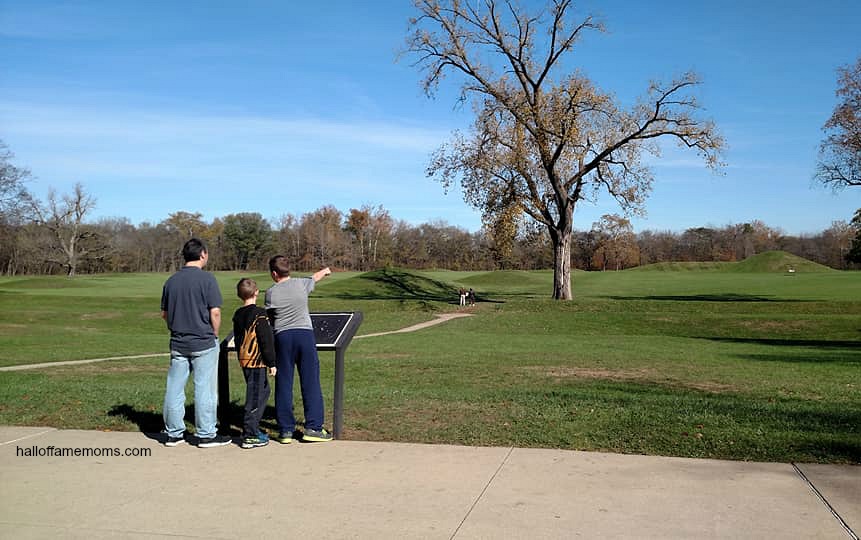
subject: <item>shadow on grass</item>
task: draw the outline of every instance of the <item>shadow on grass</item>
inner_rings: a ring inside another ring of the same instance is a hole
[[[706,339],[712,341],[751,344],[758,344],[772,346],[806,347],[824,349],[837,349],[854,350],[861,353],[861,341],[845,340],[816,340],[802,339],[798,340],[788,339],[764,338],[745,338],[723,337],[708,337],[700,339]]]
[[[806,362],[813,363],[847,363],[852,364],[861,363],[861,341],[835,340],[816,340],[802,339],[798,340],[769,338],[742,338],[720,337],[709,337],[704,339],[717,342],[762,345],[771,347],[784,348],[782,352],[768,353],[749,353],[735,355],[736,357],[759,361]]]
[[[161,411],[156,412],[147,410],[140,410],[129,404],[120,404],[113,407],[107,412],[108,416],[121,418],[137,426],[144,435],[151,439],[163,442],[166,437],[162,432],[164,428],[163,416]],[[232,401],[219,411],[219,433],[226,435],[241,436],[244,419],[244,406],[236,401]],[[265,429],[272,433],[277,432],[278,427],[275,418],[275,408],[270,405],[266,409],[260,424],[261,429]],[[185,422],[193,426],[195,421],[194,415],[195,413],[194,404],[186,405],[186,410],[184,418]]]
[[[396,299],[401,300],[406,299],[447,302],[456,301],[458,297],[458,290],[453,285],[398,269],[384,269],[366,274],[362,277],[378,286],[378,292],[353,295],[349,293],[343,293],[337,296],[346,296],[350,298],[387,299]]]
[[[219,414],[219,432],[236,436],[241,436],[243,429],[245,412],[243,403],[236,401],[231,401]],[[275,417],[275,407],[268,404],[260,422],[259,428],[271,434],[278,432],[278,426]]]
[[[718,449],[717,456],[735,459],[815,461],[861,463],[861,407],[837,401],[829,402],[791,398],[776,397],[767,401],[750,395],[728,392],[713,393],[661,383],[593,382],[541,394],[531,398],[540,400],[544,405],[578,403],[586,407],[616,411],[608,430],[621,429],[662,431],[687,430],[691,424],[702,422],[706,424],[706,430],[718,439],[733,440],[735,444]],[[778,449],[762,442],[771,437],[786,446]],[[645,417],[643,411],[651,411]],[[697,411],[692,417],[689,411]]]
[[[443,302],[454,305],[458,305],[459,289],[451,284],[413,273],[396,269],[384,269],[365,274],[360,278],[371,282],[375,285],[375,291],[346,292],[336,292],[328,296],[335,298],[351,300],[412,300],[432,302]],[[477,297],[476,302],[496,302],[488,299]]]
[[[767,296],[750,295],[730,293],[723,294],[676,295],[625,296],[604,296],[607,298],[617,300],[645,300],[668,301],[715,302],[791,302],[795,303],[800,302],[814,302],[817,300],[786,299]]]
[[[114,405],[106,414],[111,417],[119,417],[138,426],[139,430],[151,438],[157,439],[157,437],[164,428],[164,420],[161,412],[138,410],[134,406],[126,404]],[[189,407],[187,407],[186,414],[186,419],[189,415]],[[193,420],[193,408],[190,415]]]

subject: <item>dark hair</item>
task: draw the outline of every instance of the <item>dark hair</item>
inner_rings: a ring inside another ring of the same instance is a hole
[[[242,278],[237,284],[236,288],[238,297],[244,301],[249,299],[253,297],[255,293],[259,290],[256,281],[250,278]]]
[[[270,272],[274,272],[280,277],[284,277],[289,276],[290,272],[290,266],[289,262],[285,256],[281,255],[277,255],[270,258],[269,262],[269,266]]]
[[[190,262],[200,260],[203,254],[207,252],[206,246],[203,241],[197,238],[190,238],[184,245],[182,251],[183,258],[185,262]]]

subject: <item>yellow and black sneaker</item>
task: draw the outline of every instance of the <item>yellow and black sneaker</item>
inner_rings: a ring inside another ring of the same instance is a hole
[[[288,444],[292,443],[293,439],[292,433],[280,433],[273,439],[282,444]]]
[[[319,430],[307,429],[304,432],[302,439],[303,442],[327,442],[333,440],[332,434],[328,432],[324,427]]]

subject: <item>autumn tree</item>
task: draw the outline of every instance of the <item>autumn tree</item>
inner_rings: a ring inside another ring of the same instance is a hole
[[[103,243],[103,255],[94,264],[87,267],[87,271],[94,272],[133,272],[140,268],[143,248],[140,244],[140,238],[134,225],[126,218],[110,217],[112,218],[102,218],[90,226]]]
[[[301,248],[299,226],[299,220],[292,214],[284,214],[279,218],[278,227],[274,234],[275,252],[283,255],[292,261],[298,261],[301,257]]]
[[[299,228],[301,242],[305,249],[298,264],[304,269],[309,269],[313,267],[342,265],[347,243],[345,234],[342,228],[343,217],[340,211],[332,205],[326,205],[314,211],[303,214]]]
[[[224,226],[223,233],[225,240],[226,246],[234,256],[234,267],[244,270],[249,269],[249,263],[262,254],[272,245],[272,230],[270,224],[264,219],[260,213],[238,213],[229,215],[224,218]]]
[[[834,220],[830,227],[824,230],[819,236],[819,243],[825,256],[826,260],[825,264],[833,268],[842,269],[847,269],[847,262],[852,262],[848,255],[851,249],[857,230],[850,224],[843,220]]]
[[[369,236],[368,232],[370,227],[370,213],[367,208],[358,209],[352,208],[346,218],[345,229],[352,237],[354,241],[353,246],[357,245],[358,249],[357,259],[353,262],[360,270],[366,270],[367,252],[366,240]]]
[[[360,209],[351,209],[345,220],[345,230],[351,237],[353,246],[356,251],[354,264],[356,268],[364,270],[377,266],[381,256],[387,256],[393,222],[388,212],[380,205],[376,207],[365,203]]]
[[[169,214],[167,218],[162,222],[165,226],[170,234],[174,235],[179,242],[180,247],[186,241],[191,238],[202,238],[208,226],[203,219],[202,213],[196,212],[177,211]]]
[[[546,269],[552,267],[552,248],[545,228],[535,221],[526,221],[521,224],[518,234],[517,240],[514,247],[514,255],[518,261],[519,268],[529,270]]]
[[[849,250],[845,255],[845,261],[852,263],[861,263],[861,207],[855,213],[850,223],[850,226],[855,236],[852,238]]]
[[[679,238],[679,242],[686,255],[686,259],[692,261],[708,261],[717,260],[716,253],[716,243],[717,231],[708,227],[696,227],[687,229],[683,232]]]
[[[392,232],[394,225],[394,221],[387,210],[381,205],[374,207],[370,205],[363,205],[362,209],[368,212],[369,220],[367,239],[367,256],[372,267],[376,267],[390,260],[391,256]]]
[[[507,204],[492,216],[491,220],[486,220],[484,227],[487,235],[492,242],[492,249],[493,257],[497,267],[504,269],[510,266],[517,236],[519,223],[523,213],[516,204]]]
[[[637,236],[637,240],[640,256],[640,265],[643,265],[673,260],[676,254],[675,250],[678,240],[676,234],[670,231],[654,231],[646,230],[640,232]]]
[[[836,92],[839,101],[832,114],[823,127],[823,131],[827,134],[820,146],[820,152],[815,177],[824,184],[838,190],[850,186],[861,186],[861,55],[854,64],[838,68],[838,88]]]
[[[637,265],[639,258],[639,247],[630,221],[624,217],[609,214],[603,216],[599,222],[594,223],[592,229],[598,239],[597,247],[593,256],[593,267],[603,270],[609,269],[618,270]]]
[[[642,160],[645,153],[659,154],[658,139],[670,138],[702,155],[707,165],[717,168],[723,143],[712,122],[694,117],[700,108],[693,92],[701,82],[694,73],[686,73],[668,83],[651,82],[644,97],[628,109],[617,103],[612,93],[598,88],[583,72],[567,70],[576,44],[588,30],[603,30],[603,25],[590,16],[573,23],[571,0],[553,0],[544,11],[532,15],[508,0],[416,0],[419,16],[412,20],[406,50],[417,57],[416,65],[424,71],[423,88],[431,96],[444,76],[457,73],[463,81],[460,100],[472,102],[476,117],[470,134],[455,133],[451,141],[439,149],[428,168],[429,175],[437,177],[446,188],[459,180],[466,202],[481,210],[486,222],[492,222],[500,211],[508,211],[513,200],[518,209],[547,228],[554,250],[553,298],[571,299],[571,241],[576,203],[602,189],[614,197],[626,212],[639,212],[652,183],[652,173]]]
[[[169,214],[167,218],[161,221],[158,226],[157,236],[164,237],[159,240],[165,244],[156,243],[153,247],[153,252],[162,252],[154,256],[160,259],[165,251],[168,255],[166,262],[166,270],[173,271],[185,264],[181,257],[181,247],[189,239],[194,237],[202,239],[207,245],[210,257],[208,267],[216,270],[218,255],[214,253],[213,244],[214,237],[211,233],[209,225],[204,221],[202,213],[198,212],[177,211]]]
[[[68,277],[73,278],[82,259],[89,255],[98,255],[97,251],[85,242],[95,238],[96,232],[85,221],[87,214],[95,208],[96,199],[86,192],[81,184],[77,183],[74,187],[73,192],[59,197],[52,188],[49,192],[44,206],[34,200],[31,207],[34,213],[36,222],[47,232],[48,243],[45,254],[46,262],[58,264],[65,268]]]

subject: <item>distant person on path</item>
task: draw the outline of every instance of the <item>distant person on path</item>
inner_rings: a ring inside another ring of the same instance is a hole
[[[470,288],[467,294],[470,306],[475,306],[476,298],[474,290]]]
[[[285,256],[277,255],[270,259],[269,266],[274,285],[267,290],[265,296],[265,307],[272,323],[275,335],[277,373],[276,377],[275,398],[276,417],[279,429],[278,442],[285,444],[292,442],[292,435],[296,427],[293,405],[293,387],[294,365],[299,374],[305,420],[305,427],[302,440],[308,442],[328,442],[333,436],[323,427],[324,406],[319,374],[319,362],[314,334],[308,307],[308,296],[314,289],[315,283],[332,273],[327,266],[308,278],[291,278],[289,263]]]
[[[466,292],[464,288],[460,288],[459,293],[459,305],[461,306],[465,306],[466,304]]]
[[[216,429],[218,345],[218,334],[221,322],[222,295],[213,274],[202,271],[208,260],[208,253],[202,240],[192,238],[184,244],[182,252],[185,265],[164,283],[161,302],[161,313],[170,331],[170,366],[168,370],[163,414],[167,436],[166,446],[176,446],[184,442],[185,388],[190,373],[193,372],[196,434],[200,448],[222,446],[231,443],[230,437],[218,435]]]
[[[265,310],[256,305],[259,292],[257,284],[252,278],[242,278],[237,285],[237,295],[243,302],[243,306],[237,309],[233,317],[234,342],[246,384],[245,407],[242,438],[239,446],[247,449],[265,446],[269,443],[269,435],[259,429],[259,424],[265,410],[270,393],[270,389],[267,374],[276,376],[274,336]]]

